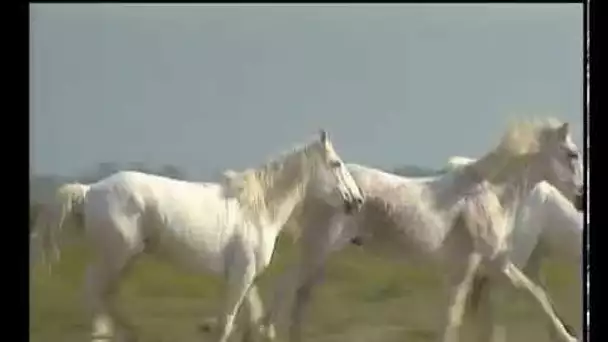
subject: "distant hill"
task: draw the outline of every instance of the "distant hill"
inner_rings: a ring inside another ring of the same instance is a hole
[[[444,170],[439,170],[413,165],[406,165],[395,168],[393,171],[396,174],[409,177],[425,177],[438,175],[444,173]]]

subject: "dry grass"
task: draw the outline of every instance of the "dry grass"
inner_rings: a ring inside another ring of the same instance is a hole
[[[422,267],[414,267],[375,257],[353,247],[335,256],[331,261],[326,281],[316,292],[305,328],[305,340],[324,342],[404,341],[419,342],[434,341],[443,298],[440,289],[438,276]],[[170,265],[144,258],[134,267],[133,272],[125,282],[120,295],[125,306],[138,327],[142,342],[203,342],[206,338],[196,329],[201,322],[215,313],[220,282],[207,276],[183,273]],[[35,270],[30,289],[30,342],[70,342],[87,340],[89,324],[82,308],[81,287],[87,256],[82,246],[65,248],[61,263],[56,264],[51,276],[42,268]],[[540,312],[527,301],[526,297],[513,293],[509,305],[500,312],[509,324],[508,341],[548,341]],[[571,276],[573,271],[554,261],[546,265],[551,295],[564,318],[578,329],[581,310],[580,282]],[[294,251],[283,243],[268,274],[260,280],[264,298],[269,298],[273,278],[288,262]]]

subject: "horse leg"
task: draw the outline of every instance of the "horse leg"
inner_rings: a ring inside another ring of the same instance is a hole
[[[337,227],[330,222],[329,226],[318,225],[318,230],[315,231],[311,229],[306,233],[313,232],[305,238],[299,262],[298,272],[295,278],[297,281],[295,288],[293,305],[291,309],[289,327],[289,339],[293,342],[298,342],[302,340],[302,334],[301,329],[306,310],[310,304],[313,291],[316,285],[322,281],[325,270],[326,261],[332,251],[337,250],[350,242],[351,237],[342,233],[342,227]]]
[[[251,285],[243,303],[246,309],[247,320],[244,325],[243,341],[256,341],[259,336],[266,341],[274,341],[276,337],[276,333],[274,325],[271,324],[267,325],[262,324],[262,320],[264,315],[264,308],[257,286],[255,284]]]
[[[278,316],[288,304],[293,304],[290,314],[285,316],[289,318],[288,325],[290,340],[295,341],[301,341],[301,325],[306,305],[310,299],[314,285],[321,281],[326,260],[331,252],[339,249],[351,241],[353,236],[344,233],[344,223],[341,215],[333,216],[333,209],[328,209],[323,206],[312,210],[317,214],[310,216],[306,221],[299,223],[304,227],[300,242],[301,248],[297,263],[279,277],[271,305],[268,311],[262,320],[263,325],[270,327],[272,322],[277,323]]]
[[[235,321],[235,325],[241,327],[242,331],[242,342],[257,341],[260,336],[267,341],[275,341],[276,333],[273,325],[266,326],[262,324],[264,309],[257,286],[252,283],[243,301],[244,312],[237,314]],[[201,324],[200,329],[204,332],[212,332],[217,333],[217,329],[219,328],[218,317],[210,317]],[[243,318],[243,314],[248,317]]]
[[[93,221],[92,216],[87,218],[92,221],[87,224],[87,235],[94,244],[96,263],[90,264],[86,273],[85,286],[85,294],[93,320],[93,340],[99,340],[98,336],[107,341],[107,334],[113,334],[116,328],[118,341],[135,341],[135,336],[133,325],[120,308],[117,302],[117,296],[121,281],[137,256],[143,252],[144,244],[135,236],[126,237],[124,232],[136,232],[137,226],[137,217],[112,217],[106,221]]]
[[[471,317],[474,323],[477,342],[506,342],[506,337],[504,333],[504,327],[501,323],[496,321],[495,309],[497,304],[503,303],[502,292],[496,292],[494,287],[498,285],[492,278],[485,275],[477,274],[473,283],[471,295],[478,297],[470,300],[475,301]]]
[[[111,291],[109,282],[105,276],[102,264],[89,265],[85,273],[85,301],[92,317],[92,341],[111,341],[114,335],[115,323],[112,318],[107,303],[107,295]]]
[[[218,332],[217,342],[227,342],[234,328],[234,321],[243,302],[254,282],[256,274],[254,260],[241,260],[228,269],[227,280],[227,289],[224,295],[224,301],[223,310],[218,320],[220,329]]]
[[[482,259],[481,255],[477,253],[471,253],[468,257],[463,267],[455,267],[448,276],[449,294],[449,303],[441,341],[448,342],[457,342],[459,339],[459,334],[465,310],[466,300],[472,285],[474,276],[478,269]]]
[[[536,284],[546,292],[546,282],[541,272],[541,263],[542,259],[541,246],[537,246],[532,253],[523,271],[527,275],[530,280]],[[572,326],[568,325],[558,313],[552,300],[548,298],[552,308],[560,322],[564,327],[569,334],[574,336],[575,332]],[[551,341],[558,341],[559,337],[557,336],[555,331],[551,325],[548,325],[547,328],[548,334]]]
[[[499,332],[506,330],[502,323],[496,321],[494,313],[495,308],[504,302],[503,291],[495,293],[492,291],[498,284],[490,277],[484,275],[480,275],[475,279],[473,287],[475,294],[478,298],[474,301],[478,303],[473,317],[477,328],[477,341],[481,342],[496,341],[504,341],[506,337],[499,335]],[[544,281],[540,269],[542,258],[540,245],[532,252],[523,271],[530,281],[536,284],[545,291]],[[549,297],[547,297],[557,317],[569,334],[575,335],[573,328],[565,323],[563,319],[558,315],[554,306]],[[552,324],[547,327],[551,342],[559,339]]]
[[[261,325],[268,331],[276,331],[275,325],[277,322],[280,315],[278,314],[285,312],[285,308],[293,302],[293,291],[296,285],[295,282],[297,279],[299,269],[296,267],[290,267],[280,275],[276,282],[276,284],[271,302],[266,312],[261,320]]]
[[[569,334],[553,309],[550,299],[542,288],[534,283],[510,261],[506,261],[500,270],[501,274],[505,276],[514,287],[525,290],[525,293],[529,294],[543,310],[556,333],[559,339],[566,342],[577,342],[576,338]]]
[[[124,273],[125,264],[121,264],[111,263],[107,261],[99,261],[88,266],[85,276],[85,290],[86,302],[92,316],[93,325],[92,336],[92,341],[110,341],[114,336],[115,330],[119,330],[118,339],[124,341],[130,341],[134,340],[132,325],[117,305],[116,298],[119,289],[120,281]]]
[[[289,318],[288,327],[289,341],[301,341],[301,328],[306,309],[310,301],[314,287],[321,282],[325,267],[325,262],[330,250],[321,250],[313,251],[309,245],[305,244],[302,249],[300,257],[298,261],[298,265],[290,269],[281,276],[275,295],[275,299],[271,308],[263,320],[264,324],[268,325],[272,322],[277,322],[278,313],[282,312],[287,303],[291,304],[291,310],[287,317]],[[324,242],[327,240],[320,240]]]
[[[324,265],[318,265],[315,269],[308,272],[305,277],[301,278],[300,284],[296,289],[294,303],[291,312],[291,321],[289,327],[289,339],[293,342],[298,342],[302,340],[302,334],[301,329],[304,316],[309,305],[314,287],[321,282],[324,273],[325,267]]]

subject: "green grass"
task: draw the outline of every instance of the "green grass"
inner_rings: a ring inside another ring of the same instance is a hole
[[[427,267],[416,267],[373,256],[353,246],[335,255],[331,260],[325,282],[316,290],[304,329],[306,340],[323,342],[406,341],[417,342],[434,341],[444,299],[438,276]],[[169,264],[144,257],[134,266],[133,271],[125,281],[121,293],[121,301],[137,326],[141,342],[184,342],[205,341],[205,336],[196,329],[203,320],[215,315],[221,282],[211,277],[183,272]],[[51,276],[42,266],[36,269],[30,282],[30,342],[61,342],[84,341],[88,336],[89,323],[82,306],[82,279],[88,257],[84,246],[73,246],[64,249],[61,261],[55,264]],[[580,282],[572,277],[574,271],[556,261],[550,261],[545,266],[551,297],[555,300],[559,313],[579,331],[581,317]],[[509,293],[508,305],[499,311],[508,323],[508,341],[547,341],[542,314],[519,293]],[[260,280],[262,295],[268,300],[275,276],[293,259],[294,251],[288,244],[282,243],[270,269]]]

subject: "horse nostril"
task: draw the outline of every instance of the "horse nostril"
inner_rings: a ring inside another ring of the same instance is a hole
[[[363,198],[359,197],[356,198],[356,202],[358,205],[362,205],[363,203]]]

